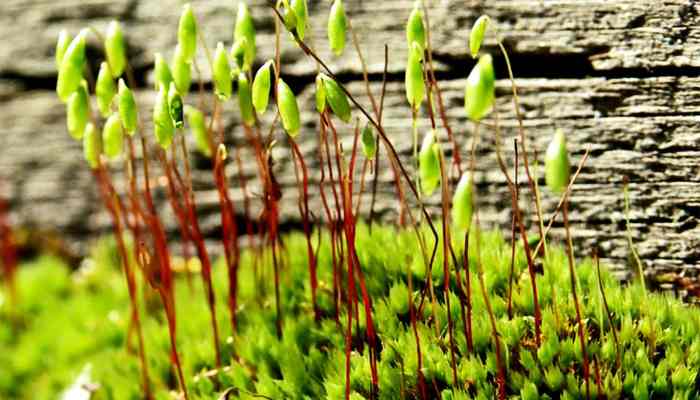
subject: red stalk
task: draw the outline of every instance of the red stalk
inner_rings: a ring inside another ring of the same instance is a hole
[[[11,310],[17,306],[18,302],[18,295],[16,287],[17,256],[14,235],[10,225],[8,216],[9,212],[9,207],[7,202],[4,198],[0,197],[0,253],[2,257],[3,275],[9,295]]]

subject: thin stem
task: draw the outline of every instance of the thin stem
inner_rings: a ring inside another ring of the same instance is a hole
[[[623,185],[624,202],[625,210],[626,232],[627,239],[629,247],[637,267],[637,273],[638,273],[642,288],[646,297],[646,288],[645,277],[641,260],[639,256],[633,241],[632,236],[631,226],[630,219],[630,203],[628,179],[629,178],[625,177]]]
[[[596,264],[596,267],[598,284],[602,300],[605,310],[607,318],[610,324],[613,338],[616,348],[616,368],[619,370],[621,366],[621,357],[620,344],[618,338],[617,332],[607,300],[601,275],[600,265],[600,261],[596,250],[594,248],[593,258]]]

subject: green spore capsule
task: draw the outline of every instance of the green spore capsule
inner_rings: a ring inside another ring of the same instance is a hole
[[[184,127],[184,107],[182,99],[174,83],[171,83],[168,93],[168,103],[169,113],[171,118],[173,122],[174,127],[178,129]]]
[[[208,131],[205,122],[204,114],[199,110],[188,105],[185,108],[185,114],[195,142],[195,145],[198,151],[208,158],[211,158],[212,154],[209,139]]]
[[[249,70],[255,58],[256,52],[256,33],[252,16],[251,15],[245,2],[240,1],[234,30],[234,43],[245,39],[244,45],[245,55],[245,63],[244,61],[245,70]]]
[[[78,89],[70,96],[67,105],[67,126],[69,134],[76,140],[80,140],[84,132],[89,119],[89,97],[85,85],[80,85]]]
[[[248,126],[252,126],[255,122],[255,114],[252,102],[252,91],[250,83],[244,72],[240,72],[238,76],[238,98],[242,121]]]
[[[105,38],[104,47],[109,65],[114,78],[121,76],[124,71],[127,64],[126,47],[121,25],[118,21],[113,21],[109,24]]]
[[[56,90],[58,96],[62,101],[66,102],[71,94],[77,90],[80,85],[83,78],[83,69],[85,61],[85,37],[87,32],[83,29],[71,42],[63,55],[59,69]]]
[[[217,45],[215,53],[213,69],[213,76],[215,88],[215,93],[220,100],[224,101],[230,98],[232,90],[232,86],[231,69],[226,51],[225,51],[223,43],[219,42]]]
[[[425,97],[425,89],[422,65],[423,53],[422,47],[418,43],[413,43],[407,62],[407,65],[405,75],[405,86],[407,99],[409,103],[414,110],[417,110],[420,106]]]
[[[307,0],[291,0],[291,8],[294,12],[296,16],[296,32],[299,38],[303,40],[305,36],[305,33],[308,22],[308,11]]]
[[[322,80],[327,103],[329,104],[333,113],[346,123],[350,121],[351,117],[351,108],[347,97],[344,91],[340,87],[336,81],[328,76],[322,75]]]
[[[293,34],[297,31],[297,16],[294,10],[291,7],[287,6],[283,10],[283,18],[284,24],[287,30]]]
[[[244,38],[235,41],[231,48],[230,56],[234,63],[234,64],[238,69],[247,71],[251,62],[246,60],[246,52],[247,40]],[[248,64],[248,67],[245,65]]]
[[[440,184],[441,177],[440,164],[439,145],[436,140],[436,134],[435,130],[430,130],[425,136],[419,154],[419,164],[420,186],[422,193],[427,196],[430,196]]]
[[[550,190],[555,193],[561,193],[565,191],[569,183],[570,175],[570,166],[568,154],[566,146],[566,138],[563,132],[558,128],[552,140],[548,146],[545,157],[545,181]]]
[[[453,197],[452,208],[452,222],[455,229],[462,230],[468,232],[471,224],[473,211],[473,183],[470,178],[469,173],[464,173],[461,177],[458,183]]]
[[[167,149],[171,144],[174,133],[174,126],[169,111],[168,96],[168,92],[165,87],[161,86],[157,95],[153,111],[154,133],[157,141],[162,148]]]
[[[495,97],[495,75],[492,62],[492,57],[488,54],[480,57],[478,62],[473,68],[468,77],[465,92],[465,110],[468,118],[474,121],[480,121],[483,117],[489,113],[493,105]]]
[[[333,52],[337,56],[341,56],[344,50],[346,39],[347,21],[344,6],[342,0],[334,0],[329,14],[327,30],[330,47]]]
[[[277,88],[277,103],[280,116],[282,120],[283,126],[288,135],[293,138],[298,135],[300,128],[300,115],[296,98],[294,94],[287,84],[280,78]]]
[[[483,40],[484,35],[488,25],[491,19],[486,15],[481,15],[475,22],[470,32],[470,36],[469,41],[471,56],[476,59]]]
[[[191,83],[191,63],[187,61],[182,52],[180,46],[176,46],[175,52],[174,52],[171,64],[171,68],[173,79],[178,91],[183,97],[187,95],[189,91]]]
[[[252,102],[255,109],[258,114],[262,114],[265,112],[269,102],[271,83],[271,69],[273,64],[273,60],[268,60],[256,73],[253,81],[252,90]]]
[[[113,113],[107,120],[103,128],[102,138],[104,154],[111,159],[117,158],[121,154],[123,147],[123,140],[124,136],[120,120],[118,113]]]
[[[362,132],[362,149],[364,154],[367,159],[371,160],[375,157],[377,149],[377,144],[376,140],[371,124],[367,123]]]
[[[59,33],[57,40],[55,51],[55,57],[57,71],[60,67],[60,66],[67,49],[70,44],[71,39],[66,29],[62,29]]]
[[[105,118],[110,115],[112,102],[116,93],[116,87],[108,62],[102,62],[98,74],[96,82],[96,88],[95,88],[98,107],[101,114]]]
[[[136,132],[138,120],[138,112],[134,96],[132,92],[125,83],[123,79],[120,79],[118,85],[118,109],[123,128],[129,136],[133,136]]]
[[[83,151],[84,157],[91,169],[97,169],[100,164],[101,144],[100,135],[97,129],[92,123],[87,123],[83,136]]]
[[[167,88],[169,88],[171,82],[173,82],[173,77],[170,68],[161,53],[155,53],[154,56],[154,65],[155,63],[154,72],[155,90],[159,90],[160,86]]]
[[[180,17],[178,29],[178,43],[182,50],[183,56],[187,61],[191,62],[196,52],[197,30],[197,23],[190,3],[188,3],[183,6],[183,10]]]
[[[316,103],[316,108],[319,113],[324,113],[326,106],[326,95],[325,86],[323,82],[323,74],[318,74],[315,81],[316,85],[315,99]]]
[[[408,19],[406,26],[406,35],[409,48],[410,50],[415,42],[420,45],[422,49],[426,49],[426,35],[423,17],[423,13],[420,7],[420,3],[417,1]]]

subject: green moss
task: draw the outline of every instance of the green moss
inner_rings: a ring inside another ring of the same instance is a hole
[[[339,327],[333,317],[331,251],[325,233],[319,255],[319,303],[324,317],[318,324],[313,320],[304,237],[298,233],[285,237],[286,254],[281,279],[284,337],[276,339],[272,274],[269,255],[254,263],[254,253],[245,253],[240,271],[239,332],[232,337],[226,304],[227,280],[223,260],[214,266],[222,354],[227,367],[218,374],[219,385],[207,375],[214,363],[209,316],[198,274],[192,277],[192,289],[182,275],[177,282],[178,344],[192,399],[211,398],[228,389],[233,398],[253,399],[256,393],[270,398],[343,399],[345,391],[345,310],[341,311]],[[136,337],[129,339],[129,299],[112,240],[102,240],[75,273],[58,260],[45,257],[19,268],[20,305],[10,318],[8,304],[0,299],[0,398],[54,398],[72,384],[88,364],[90,381],[99,384],[94,399],[140,399],[138,359],[127,351],[129,340],[135,353]],[[622,286],[605,270],[602,277],[613,320],[611,325],[602,306],[595,266],[590,260],[581,260],[577,266],[583,316],[588,327],[588,351],[592,366],[591,393],[604,392],[608,397],[647,398],[691,398],[698,390],[700,311],[666,295],[646,294],[639,285]],[[535,346],[531,290],[522,248],[516,252],[512,320],[506,314],[511,246],[497,233],[484,233],[481,251],[487,286],[505,353],[508,395],[530,399],[586,397],[565,253],[553,245],[538,281],[543,315],[541,348]],[[371,236],[365,226],[358,227],[357,251],[373,302],[373,314],[380,341],[379,367],[379,399],[418,398],[418,354],[409,316],[408,273],[413,281],[412,302],[419,305],[427,271],[414,232],[374,226]],[[492,398],[496,392],[494,346],[483,299],[476,285],[476,266],[471,258],[474,353],[467,352],[453,268],[451,275],[451,301],[459,387],[453,387],[443,286],[442,254],[438,254],[432,273],[436,302],[435,315],[428,301],[416,326],[421,342],[422,365],[429,397],[447,399]],[[141,290],[146,347],[151,375],[158,398],[167,398],[176,381],[169,360],[168,334],[157,295],[148,290]],[[370,398],[370,366],[366,349],[354,348],[351,359],[352,399]],[[621,367],[616,366],[617,350],[610,327],[617,329],[621,351]],[[360,306],[360,332],[353,326],[354,335],[364,335],[365,323]],[[455,254],[462,254],[460,243],[455,242]]]

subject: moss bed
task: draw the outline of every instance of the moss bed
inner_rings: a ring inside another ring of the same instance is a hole
[[[275,331],[275,308],[269,255],[260,259],[261,280],[254,277],[252,252],[244,252],[239,283],[238,333],[232,336],[226,302],[227,280],[223,260],[215,265],[215,285],[225,367],[220,372],[214,369],[209,316],[200,280],[195,274],[190,287],[182,273],[177,276],[178,345],[191,398],[343,399],[345,394],[344,323],[336,323],[332,298],[331,253],[325,239],[319,253],[319,297],[324,317],[317,324],[312,313],[304,237],[294,233],[284,238],[286,250],[281,274],[281,302],[283,309],[283,338],[278,340]],[[11,313],[6,292],[0,298],[0,399],[46,399],[60,397],[69,388],[90,388],[93,399],[134,399],[142,397],[135,340],[129,333],[129,301],[113,240],[105,238],[95,245],[91,255],[77,270],[48,255],[21,266],[18,279],[20,302]],[[622,286],[603,268],[601,277],[612,320],[612,326],[603,305],[595,264],[587,259],[576,263],[591,365],[590,398],[696,398],[700,385],[697,372],[700,365],[700,312],[669,296],[647,293],[638,284]],[[565,253],[553,244],[538,278],[543,317],[541,347],[535,345],[532,296],[525,258],[520,248],[516,253],[513,293],[513,319],[508,318],[507,303],[511,247],[499,233],[483,233],[481,250],[486,282],[504,349],[507,370],[506,389],[509,398],[537,399],[586,398],[581,352],[576,333],[575,314]],[[366,226],[358,227],[357,251],[373,302],[374,318],[380,340],[378,361],[379,399],[418,399],[416,343],[409,316],[407,273],[412,270],[413,300],[418,308],[426,270],[414,232],[374,226],[371,235]],[[428,397],[447,399],[494,399],[496,368],[493,337],[477,279],[475,260],[470,260],[473,308],[473,353],[468,352],[455,286],[450,293],[455,336],[458,385],[453,385],[441,260],[439,251],[432,274],[436,301],[435,310],[427,296],[417,324]],[[156,399],[177,398],[177,382],[170,363],[167,325],[155,294],[141,284],[144,331],[149,368]],[[352,399],[370,398],[370,363],[358,339],[351,358]],[[619,338],[620,365],[613,333]],[[359,336],[365,333],[361,322]]]

